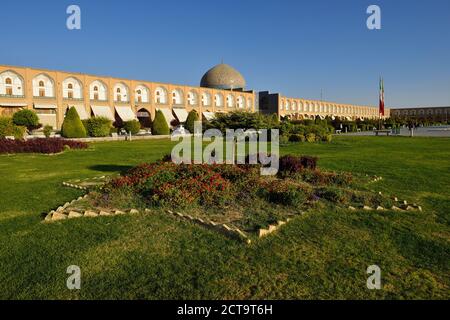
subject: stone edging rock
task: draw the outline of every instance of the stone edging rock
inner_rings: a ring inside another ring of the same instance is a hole
[[[70,203],[66,203],[64,206],[60,207],[56,210],[53,210],[49,212],[43,222],[53,222],[68,219],[79,218],[83,217],[92,218],[103,216],[110,216],[130,214],[136,214],[140,212],[139,210],[135,209],[130,209],[125,212],[120,210],[85,210],[81,212],[74,210],[69,211],[65,210],[68,206],[74,202],[82,199],[88,196],[86,195],[75,200]],[[150,209],[145,209],[145,212],[150,212]]]
[[[376,207],[378,208],[373,208],[368,206],[364,206],[360,208],[356,208],[352,206],[350,206],[347,208],[353,211],[360,209],[368,211],[384,211],[388,210],[399,211],[418,211],[422,212],[423,211],[421,206],[416,204],[408,204],[407,200],[401,201],[400,202],[396,196],[392,199],[396,202],[401,204],[398,206],[393,205],[390,209],[385,208],[381,206]]]
[[[174,212],[170,210],[167,210],[168,213],[182,219],[196,223],[203,226],[217,230],[226,234],[234,238],[238,238],[248,244],[251,244],[251,240],[245,232],[236,227],[225,224],[220,224],[208,219],[204,219],[193,217],[189,215],[178,212]]]
[[[259,229],[258,234],[259,238],[265,237],[266,236],[274,232],[284,225],[291,221],[290,217],[285,220],[287,221],[281,221],[283,220],[278,221],[276,225],[269,225],[268,229]]]

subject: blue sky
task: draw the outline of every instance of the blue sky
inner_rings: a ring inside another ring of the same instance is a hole
[[[393,107],[450,105],[450,0],[415,1],[405,0],[318,0],[312,1],[262,0],[189,0],[161,1],[145,0],[111,1],[101,0],[71,1],[59,0],[55,1],[2,1],[0,12],[1,41],[0,46],[0,64],[17,65],[190,85],[198,85],[202,74],[222,60],[240,70],[246,79],[249,89],[274,91],[293,97],[319,99],[321,90],[325,100],[347,103],[378,105],[378,77],[384,75],[386,91],[386,104]],[[82,31],[69,31],[66,27],[66,7],[71,4],[80,5],[82,12]],[[382,12],[382,30],[371,31],[366,28],[366,9],[371,4],[380,5]]]

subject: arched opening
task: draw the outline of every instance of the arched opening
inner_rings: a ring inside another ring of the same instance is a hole
[[[147,109],[143,108],[142,108],[138,110],[137,115],[138,120],[140,123],[142,128],[151,128],[152,125],[151,114]]]

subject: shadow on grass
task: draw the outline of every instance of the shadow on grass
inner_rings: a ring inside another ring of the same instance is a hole
[[[123,165],[103,164],[105,165],[99,164],[101,165],[94,165],[89,167],[89,169],[97,171],[106,172],[117,172],[124,173],[128,171],[133,168],[133,166]]]

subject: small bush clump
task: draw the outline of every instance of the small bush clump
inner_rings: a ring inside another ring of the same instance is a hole
[[[53,130],[53,127],[49,125],[45,125],[47,126],[44,126],[43,131],[45,137],[48,138],[49,138]]]
[[[15,125],[10,117],[0,117],[0,138],[6,138],[4,137],[12,136],[16,139],[23,139],[24,136],[26,132],[26,127],[20,126]]]
[[[305,203],[310,197],[313,189],[305,185],[301,185],[290,180],[285,179],[283,180],[276,180],[266,183],[264,187],[260,191],[263,196],[271,203],[279,204],[287,206],[298,206]]]
[[[287,155],[280,158],[279,163],[279,171],[281,174],[290,173],[295,173],[300,172],[305,169],[309,169],[313,170],[316,169],[317,165],[318,158],[309,156],[302,156],[298,157],[298,156]]]
[[[93,117],[83,121],[83,125],[85,126],[87,132],[90,137],[106,137],[110,135],[112,127],[112,121],[107,118],[103,117]]]

